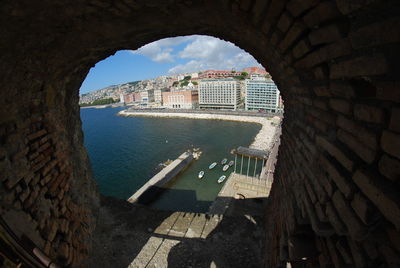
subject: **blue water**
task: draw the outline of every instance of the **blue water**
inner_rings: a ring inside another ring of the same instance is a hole
[[[256,124],[211,120],[175,119],[135,117],[122,117],[115,115],[124,108],[112,108],[98,109],[81,109],[81,116],[84,135],[84,142],[88,151],[94,173],[101,193],[123,199],[128,198],[162,168],[158,165],[169,159],[174,160],[187,149],[199,147],[203,153],[198,161],[195,161],[169,185],[170,189],[164,192],[151,206],[163,209],[184,211],[205,212],[218,193],[223,184],[219,184],[215,181],[223,174],[229,175],[233,168],[224,173],[220,164],[222,158],[234,159],[230,152],[234,147],[250,145],[261,126]],[[197,173],[203,169],[206,173],[202,180],[197,179]],[[214,161],[219,163],[211,172],[208,167]]]

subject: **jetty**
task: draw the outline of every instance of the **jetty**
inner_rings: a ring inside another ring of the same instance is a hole
[[[164,186],[178,175],[182,171],[194,160],[194,156],[193,152],[184,152],[175,160],[164,168],[158,173],[154,176],[145,184],[128,199],[127,201],[131,203],[136,203],[147,204],[154,200],[161,192],[165,189]]]

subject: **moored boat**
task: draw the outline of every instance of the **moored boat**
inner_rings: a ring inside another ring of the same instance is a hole
[[[201,179],[204,175],[205,172],[204,171],[200,171],[198,175],[198,178]]]
[[[228,170],[230,166],[227,164],[223,166],[223,171],[224,171]]]
[[[234,162],[235,161],[231,160],[228,165],[231,166],[233,166]]]
[[[220,183],[222,183],[226,178],[225,174],[224,176],[223,174],[218,180],[217,182]]]
[[[227,160],[227,158],[225,158],[221,161],[221,165],[222,165],[226,164]]]
[[[216,162],[212,162],[214,163],[210,164],[209,169],[213,169],[217,164]]]

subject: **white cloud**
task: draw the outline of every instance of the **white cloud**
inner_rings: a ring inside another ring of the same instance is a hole
[[[193,59],[188,62],[183,64],[179,64],[168,70],[168,72],[174,74],[179,73],[190,72],[209,69],[241,70],[243,68],[251,66],[261,66],[251,55],[236,46],[232,43],[208,36],[196,36],[178,55],[179,58],[186,59]]]
[[[156,62],[163,63],[170,62],[174,62],[174,55],[170,54],[173,50],[172,47],[188,41],[193,40],[196,36],[181,36],[179,37],[167,38],[156,41],[143,46],[136,50],[130,52],[134,54],[139,54],[147,57]]]
[[[243,68],[251,66],[261,66],[251,55],[236,46],[232,43],[208,36],[193,35],[191,36],[186,36],[162,39],[148,44],[131,53],[140,54],[145,56],[156,62],[163,63],[179,61],[185,63],[180,63],[168,70],[168,72],[172,74],[190,72],[211,69],[223,69],[232,70],[230,69],[240,70]],[[173,48],[183,43],[188,43],[181,51],[175,53]]]

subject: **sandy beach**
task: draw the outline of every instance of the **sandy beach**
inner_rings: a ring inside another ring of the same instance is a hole
[[[271,118],[247,116],[228,115],[212,114],[204,114],[182,113],[155,112],[135,112],[124,110],[118,113],[119,116],[137,117],[141,116],[146,117],[153,117],[176,118],[203,119],[204,120],[219,120],[234,121],[254,123],[259,124],[262,126],[259,132],[250,146],[250,148],[258,149],[263,150],[269,150],[273,143],[274,135],[275,137],[276,126],[272,125],[272,121]]]

